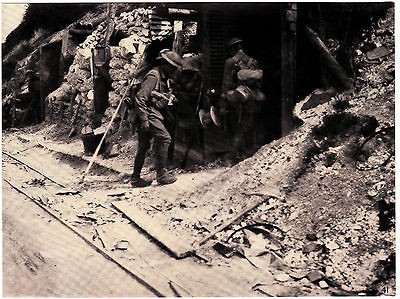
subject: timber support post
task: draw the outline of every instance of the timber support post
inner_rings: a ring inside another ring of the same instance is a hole
[[[343,87],[347,90],[352,88],[352,81],[347,75],[343,68],[336,60],[332,55],[327,47],[315,31],[314,31],[309,27],[305,25],[305,30],[308,37],[311,43],[319,52],[323,61],[325,62],[327,67],[340,83]]]
[[[281,39],[281,136],[284,136],[292,130],[293,126],[293,119],[292,112],[295,102],[295,92],[296,70],[297,31],[297,3],[288,3],[282,8],[281,19],[281,28],[282,32]]]

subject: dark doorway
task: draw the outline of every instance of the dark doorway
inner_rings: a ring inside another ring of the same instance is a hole
[[[222,84],[224,61],[229,57],[225,46],[231,38],[235,37],[243,39],[244,51],[259,62],[259,66],[263,71],[263,85],[262,90],[267,99],[257,110],[258,112],[253,119],[254,127],[249,138],[254,148],[258,147],[281,137],[281,5],[274,3],[251,4],[245,3],[225,3],[221,4],[215,3],[208,6],[203,12],[203,51],[206,57],[204,73],[206,78],[205,83],[206,88],[215,89],[218,95]],[[218,154],[230,150],[231,141],[230,132],[224,120],[221,127],[213,127],[205,129],[205,149],[207,153],[215,152]]]
[[[60,84],[61,79],[60,74],[60,66],[61,54],[62,42],[58,41],[41,47],[40,50],[40,66],[39,70],[40,84],[40,109],[41,121],[45,120],[45,105],[44,100],[48,94],[58,88]]]
[[[263,79],[263,91],[269,100],[263,103],[259,125],[259,143],[264,144],[280,137],[281,133],[280,121],[281,100],[281,96],[280,92],[281,88],[280,78],[281,72],[281,25],[280,6],[275,4],[234,4],[225,11],[226,41],[235,36],[244,40],[243,45],[246,53],[258,60],[260,67],[264,72]]]

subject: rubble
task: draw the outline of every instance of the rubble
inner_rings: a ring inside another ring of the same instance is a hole
[[[129,245],[129,241],[125,240],[122,240],[118,241],[115,245],[115,249],[118,250],[127,250],[130,244]]]
[[[273,272],[276,281],[287,284],[295,283],[308,293],[312,288],[328,289],[331,294],[355,293],[366,294],[369,287],[382,295],[381,284],[393,285],[394,219],[395,200],[394,181],[394,134],[376,132],[389,132],[394,125],[394,51],[393,35],[379,35],[381,25],[393,33],[394,27],[389,18],[379,21],[375,36],[364,35],[364,42],[375,46],[367,51],[360,45],[355,49],[357,72],[353,90],[342,92],[332,89],[316,90],[296,105],[294,114],[305,123],[288,136],[264,146],[252,157],[227,170],[194,191],[180,193],[172,201],[156,198],[154,203],[148,205],[147,215],[162,215],[167,221],[169,231],[189,231],[202,245],[212,247],[212,253],[225,258],[241,257],[258,269]],[[113,91],[109,93],[110,107],[105,111],[102,121],[103,125],[108,123],[128,83],[127,79],[134,73],[146,44],[169,33],[151,22],[151,11],[142,8],[120,14],[116,27],[130,36],[111,48],[110,71]],[[78,105],[76,98],[70,100],[75,91],[85,94],[84,108],[80,115],[86,124],[90,123],[93,98],[89,64],[90,48],[99,42],[98,35],[106,27],[103,23],[80,47],[65,83],[49,97],[49,102],[60,105],[60,112],[68,116],[68,104]],[[90,213],[76,216],[89,222],[101,222]],[[271,294],[270,286],[258,285],[253,290],[262,290],[263,294]],[[146,191],[137,196],[141,200],[151,197]],[[124,196],[124,192],[107,194],[111,197]],[[184,216],[195,209],[195,218]],[[126,250],[128,245],[123,243],[119,249]],[[243,203],[255,203],[243,209]],[[334,285],[342,290],[333,290]],[[131,44],[138,41],[138,47]],[[280,196],[268,196],[272,193]]]
[[[290,278],[291,277],[287,274],[284,273],[282,274],[277,275],[273,278],[276,278],[274,279],[280,282],[285,282],[289,280]]]
[[[393,207],[394,161],[391,151],[392,134],[384,134],[386,147],[382,147],[377,143],[371,142],[366,157],[364,170],[360,170],[357,152],[357,148],[378,131],[394,126],[394,83],[385,81],[382,76],[394,65],[393,40],[385,36],[385,43],[380,42],[380,35],[375,35],[381,44],[375,48],[383,46],[390,50],[380,58],[379,63],[366,64],[367,52],[362,51],[356,58],[359,73],[354,83],[354,89],[347,91],[317,91],[297,104],[293,113],[305,123],[291,134],[262,148],[252,157],[229,169],[194,193],[185,193],[178,196],[177,201],[184,200],[186,208],[196,203],[197,210],[201,211],[200,202],[214,212],[204,219],[209,223],[216,223],[240,208],[240,200],[250,200],[245,194],[255,193],[268,194],[273,187],[283,194],[259,205],[216,234],[213,239],[215,254],[221,254],[226,258],[242,254],[255,267],[266,270],[276,267],[281,269],[298,283],[315,282],[318,289],[327,289],[331,294],[364,292],[374,280],[374,268],[379,259],[388,257],[394,249]],[[272,223],[279,229],[281,246],[274,246],[266,235],[247,229],[255,222]],[[382,155],[386,156],[378,167],[366,167],[376,164],[373,157]],[[185,221],[174,225],[175,230],[183,229],[184,225],[191,225]],[[193,234],[202,237],[208,233],[197,229]],[[389,21],[379,22],[392,29],[394,24]],[[379,201],[380,196],[393,205],[389,205]],[[393,11],[389,10],[387,20],[392,20]],[[163,217],[168,217],[168,212],[163,211]],[[225,200],[216,201],[217,197]],[[378,233],[380,228],[384,233]]]
[[[316,270],[315,270],[311,272],[307,275],[307,278],[309,281],[314,283],[315,282],[319,282],[323,277],[322,273],[320,271]]]
[[[318,283],[320,287],[320,288],[325,289],[329,287],[329,285],[323,280],[322,280]]]

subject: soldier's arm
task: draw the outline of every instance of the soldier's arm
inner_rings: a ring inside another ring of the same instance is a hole
[[[233,62],[229,58],[225,63],[223,79],[221,92],[224,93],[234,88],[234,80],[235,66]]]
[[[136,95],[135,99],[137,111],[138,118],[143,122],[147,122],[148,120],[148,110],[149,108],[148,103],[151,99],[151,93],[152,91],[155,87],[157,82],[157,78],[152,75],[148,75],[141,85],[140,89],[139,90]]]

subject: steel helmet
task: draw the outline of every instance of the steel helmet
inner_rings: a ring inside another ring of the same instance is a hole
[[[244,42],[243,41],[243,40],[239,38],[233,38],[229,40],[226,47],[227,47],[227,49],[236,44]]]
[[[156,59],[156,60],[163,59],[173,66],[174,66],[177,68],[183,67],[182,66],[182,57],[178,54],[175,52],[168,49],[164,49],[160,51],[159,55]]]

